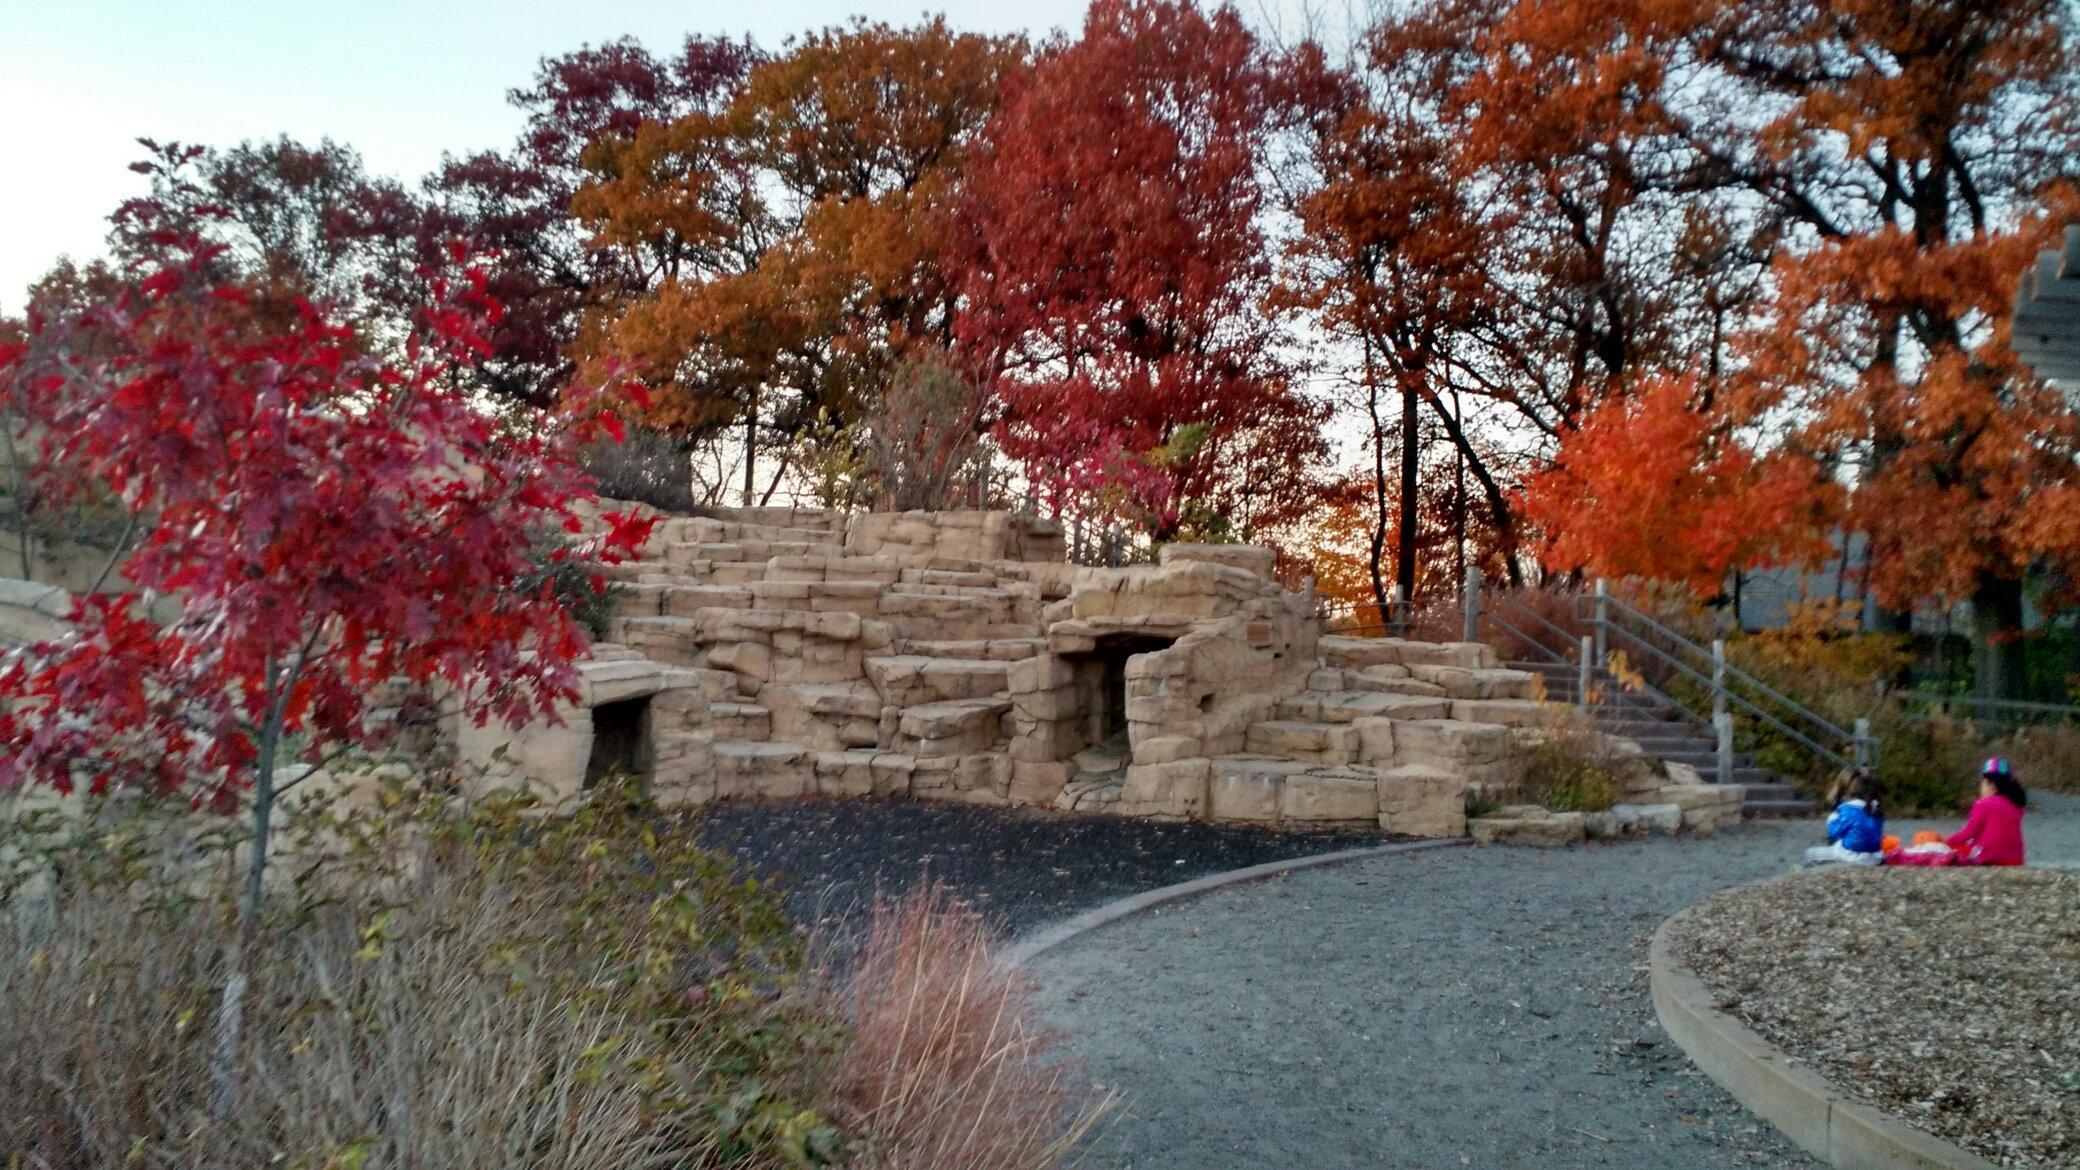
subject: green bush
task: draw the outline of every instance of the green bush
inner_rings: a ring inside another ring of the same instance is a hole
[[[1605,810],[1618,802],[1624,789],[1623,776],[1628,763],[1611,749],[1608,741],[1565,708],[1550,707],[1544,735],[1530,746],[1524,757],[1525,767],[1521,783],[1524,799],[1558,811],[1596,812]]]

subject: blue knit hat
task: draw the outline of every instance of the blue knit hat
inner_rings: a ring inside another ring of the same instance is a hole
[[[1982,776],[1987,777],[2001,776],[2006,777],[2012,775],[2012,770],[2008,760],[2004,757],[1995,756],[1986,759],[1982,767]]]

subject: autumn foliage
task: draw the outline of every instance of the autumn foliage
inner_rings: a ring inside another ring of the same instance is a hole
[[[1310,508],[1310,468],[1321,456],[1322,408],[1298,393],[1269,350],[1275,335],[1263,305],[1272,277],[1261,219],[1266,198],[1258,170],[1276,99],[1273,63],[1230,8],[1205,13],[1191,4],[1098,0],[1077,40],[1055,48],[1014,81],[963,181],[957,210],[964,239],[952,282],[962,298],[956,338],[1003,400],[996,436],[1004,451],[1050,488],[1081,496],[1124,485],[1123,506],[1159,537],[1219,515],[1237,532],[1295,517]]]
[[[308,304],[286,325],[255,314],[248,289],[217,279],[220,247],[203,241],[174,207],[145,201],[124,209],[124,222],[153,248],[112,298],[66,318],[32,318],[24,340],[0,348],[0,374],[38,408],[45,466],[67,468],[121,500],[135,518],[135,544],[120,566],[132,592],[81,596],[71,615],[79,635],[8,658],[0,668],[0,785],[142,789],[229,810],[255,790],[263,828],[278,758],[319,762],[341,746],[375,746],[400,729],[388,688],[442,683],[466,695],[476,717],[524,723],[573,696],[585,635],[546,586],[530,588],[542,544],[577,533],[590,488],[567,456],[580,424],[519,431],[499,426],[451,375],[488,352],[484,331],[498,316],[477,270],[432,279],[424,325],[393,363],[371,355],[354,334]],[[644,536],[644,523],[612,516],[607,536],[588,550],[570,543],[550,556],[621,555]],[[192,154],[168,147],[154,164],[173,182]],[[176,610],[170,617],[146,613],[147,595]],[[590,412],[581,394],[570,402],[577,424]]]
[[[1590,410],[1563,438],[1556,463],[1527,477],[1522,504],[1526,516],[1546,535],[1539,554],[1549,565],[1578,567],[1595,576],[1682,582],[1704,597],[1716,593],[1734,569],[1809,562],[1825,555],[1828,508],[1838,494],[1810,461],[1780,453],[1758,454],[1745,444],[1737,431],[1694,407],[1698,388],[1689,379],[1655,378]]]

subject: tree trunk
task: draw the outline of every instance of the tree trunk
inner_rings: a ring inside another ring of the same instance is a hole
[[[1402,387],[1402,421],[1400,483],[1400,508],[1397,545],[1396,581],[1400,597],[1412,603],[1415,597],[1417,559],[1419,454],[1418,397],[1413,384]]]
[[[1440,396],[1433,393],[1427,396],[1435,416],[1445,428],[1447,437],[1455,446],[1479,485],[1490,508],[1502,557],[1510,585],[1514,588],[1523,585],[1522,569],[1516,554],[1516,535],[1515,522],[1507,497],[1489,469],[1474,450],[1464,429],[1445,407]]]
[[[1385,431],[1379,408],[1379,391],[1370,336],[1364,338],[1365,384],[1368,413],[1372,431],[1374,498],[1374,514],[1370,534],[1368,571],[1379,619],[1382,624],[1391,621],[1389,598],[1381,570],[1389,518],[1387,484],[1384,453]]]
[[[272,698],[265,723],[257,738],[254,770],[252,816],[253,829],[237,910],[236,930],[216,1021],[211,1067],[210,1114],[217,1119],[226,1116],[235,1102],[243,1017],[243,1002],[249,983],[248,966],[264,889],[264,871],[271,838],[271,821],[275,800],[275,773],[281,737],[287,687],[277,681],[276,686],[282,693]]]
[[[744,436],[744,461],[742,496],[742,505],[747,508],[752,507],[756,501],[755,466],[757,447],[756,431],[757,419],[757,397],[754,393],[746,406]]]
[[[1975,692],[1982,699],[2019,699],[2025,697],[2025,649],[2023,641],[2023,590],[2021,580],[1988,579],[1980,580],[1972,599],[1972,626],[1974,642]]]

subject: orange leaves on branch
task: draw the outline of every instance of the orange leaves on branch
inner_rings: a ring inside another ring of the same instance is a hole
[[[662,255],[645,288],[591,325],[581,348],[625,361],[659,392],[644,422],[664,429],[696,432],[730,422],[764,398],[780,426],[813,421],[820,410],[848,420],[863,388],[920,345],[943,345],[950,337],[951,298],[941,271],[941,218],[952,174],[997,102],[1002,78],[1025,60],[1022,40],[958,33],[936,18],[906,29],[861,21],[809,35],[754,67],[726,101],[597,145],[589,158],[601,175],[572,204],[602,244],[644,246]]]
[[[1546,535],[1540,559],[1552,571],[1583,570],[1602,577],[1641,577],[1684,582],[1703,597],[1717,593],[1732,570],[1812,561],[1829,553],[1826,523],[1839,495],[1813,462],[1785,452],[1759,454],[1742,443],[1730,421],[1695,408],[1696,386],[1687,378],[1655,377],[1593,409],[1564,437],[1556,464],[1529,477],[1522,491],[1522,508]]]

